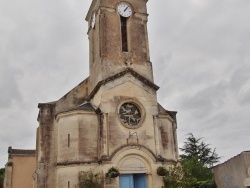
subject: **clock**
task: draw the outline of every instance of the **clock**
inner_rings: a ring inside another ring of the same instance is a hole
[[[96,15],[95,11],[92,15],[91,20],[91,28],[94,28],[95,26],[96,19]]]
[[[130,5],[126,3],[122,2],[123,3],[119,3],[117,7],[117,10],[119,14],[123,17],[128,17],[132,15],[132,9]]]
[[[122,122],[125,126],[133,127],[138,125],[141,119],[141,112],[138,106],[133,103],[129,102],[128,102],[121,104],[119,111],[119,116]]]

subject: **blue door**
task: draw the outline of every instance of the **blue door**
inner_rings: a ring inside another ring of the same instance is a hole
[[[120,176],[120,188],[147,188],[146,174],[123,174],[121,175]]]
[[[147,174],[134,174],[133,178],[134,176],[134,188],[147,188],[146,175]]]
[[[124,174],[120,175],[120,188],[134,188],[134,185],[133,174]]]

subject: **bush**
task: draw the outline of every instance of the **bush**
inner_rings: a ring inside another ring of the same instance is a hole
[[[168,170],[164,167],[162,166],[161,166],[157,168],[157,174],[160,176],[168,176],[169,174]]]
[[[211,181],[206,181],[194,182],[196,183],[192,186],[195,188],[217,188],[215,182],[210,180]]]
[[[79,176],[79,188],[99,188],[101,187],[100,180],[100,174],[94,174],[91,170],[86,172],[81,172]]]
[[[110,168],[106,174],[106,178],[115,178],[119,176],[120,174],[118,170],[119,169],[117,169],[113,167],[111,168]]]
[[[195,182],[193,178],[190,176],[185,174],[182,167],[178,164],[173,164],[169,169],[169,173],[165,176],[163,177],[164,185],[165,188],[191,188],[193,183]]]

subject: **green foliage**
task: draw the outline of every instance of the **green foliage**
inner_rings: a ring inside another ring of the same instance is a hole
[[[194,159],[190,160],[188,159],[180,165],[181,164],[177,164],[171,165],[173,166],[169,168],[169,174],[164,177],[163,178],[165,188],[216,188],[216,186],[213,179],[213,174],[211,170],[206,167],[203,167],[199,162]]]
[[[193,188],[216,188],[216,185],[214,181],[213,180],[209,180],[207,181],[203,181],[199,182],[199,181],[194,183],[193,186]]]
[[[206,167],[202,162],[197,159],[197,157],[192,157],[194,158],[186,159],[182,160],[181,163],[184,170],[184,172],[186,175],[190,175],[196,179],[198,181],[204,181],[209,180],[213,178],[213,173],[211,169]]]
[[[168,176],[169,174],[169,172],[165,167],[161,166],[157,168],[157,174],[160,176]]]
[[[164,182],[165,188],[216,188],[214,180],[214,175],[212,169],[210,168],[213,164],[218,162],[220,158],[216,153],[215,150],[210,148],[209,145],[204,143],[201,138],[196,139],[191,132],[185,142],[185,143],[183,148],[179,148],[185,153],[180,156],[180,165],[174,164],[169,170],[169,175],[163,178]]]
[[[185,176],[188,177],[190,177],[193,181],[191,185],[192,188],[216,188],[214,181],[214,175],[212,169],[209,168],[205,166],[202,162],[197,159],[197,157],[192,157],[194,158],[186,159],[182,160],[181,162]]]
[[[4,174],[5,170],[6,169],[2,168],[0,170],[0,188],[3,188]]]
[[[173,164],[169,169],[169,174],[167,175],[163,178],[165,188],[190,188],[193,183],[194,183],[194,179],[189,175],[185,174],[184,170],[183,169],[180,165],[181,164]]]
[[[106,178],[115,178],[119,176],[120,174],[118,170],[119,169],[117,169],[113,167],[111,167],[106,174]]]
[[[220,158],[217,154],[215,149],[209,148],[210,144],[206,144],[206,143],[202,141],[202,138],[195,138],[192,133],[188,133],[188,138],[186,138],[186,142],[184,142],[184,144],[183,148],[180,148],[181,151],[185,153],[179,156],[181,160],[188,159],[190,159],[194,157],[195,157],[201,162],[208,167],[210,167],[214,164],[218,162]]]
[[[98,174],[94,174],[91,170],[86,172],[81,172],[79,176],[79,188],[99,188],[101,187],[100,180],[100,175]]]

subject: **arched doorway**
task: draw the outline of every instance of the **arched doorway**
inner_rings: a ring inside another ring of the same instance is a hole
[[[146,188],[148,187],[147,182],[147,175],[145,174],[122,174],[120,175],[119,186],[121,188]]]
[[[130,155],[126,156],[120,161],[119,166],[120,172],[121,174],[119,180],[119,187],[122,188],[148,188],[148,167],[147,163],[141,156],[135,155]]]

